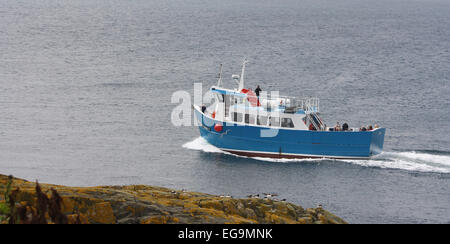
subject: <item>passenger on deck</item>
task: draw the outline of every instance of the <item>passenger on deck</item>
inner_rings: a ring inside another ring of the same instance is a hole
[[[338,121],[334,128],[334,131],[341,131],[342,130],[340,125]]]
[[[379,128],[379,126],[380,125],[376,124],[374,126],[375,129]]]
[[[309,130],[316,131],[316,130],[315,126],[311,123],[309,126]]]
[[[257,97],[257,106],[260,106],[260,101],[259,99],[260,93],[262,90],[258,84],[256,90],[255,88],[255,93]]]
[[[372,125],[369,125],[367,129],[368,131],[372,131],[373,129]]]
[[[349,127],[347,123],[344,123],[342,127],[343,132],[344,131],[348,131],[349,129]]]
[[[201,109],[202,113],[205,113],[206,110],[206,106],[204,105],[202,105]]]
[[[256,90],[255,88],[255,93],[258,98],[259,101],[259,97],[260,93],[262,90],[258,84]]]
[[[364,127],[361,127],[360,130],[361,131],[365,131],[368,130]]]

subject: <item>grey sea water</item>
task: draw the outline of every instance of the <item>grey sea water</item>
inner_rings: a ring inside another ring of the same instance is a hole
[[[323,206],[352,223],[450,223],[450,1],[446,0],[297,0],[274,1],[270,0],[166,0],[120,0],[0,0],[0,173],[43,182],[79,186],[133,184],[149,184],[216,194],[230,194],[237,197],[266,192],[276,193],[291,202],[307,207]],[[237,157],[223,153],[204,142],[195,127],[174,127],[170,120],[172,109],[179,104],[171,104],[171,94],[182,89],[193,93],[193,82],[203,82],[204,91],[215,83],[219,64],[224,63],[225,85],[232,87],[231,74],[240,72],[240,63],[245,56],[249,59],[246,80],[250,89],[260,84],[264,90],[277,90],[286,95],[311,95],[321,98],[321,111],[327,124],[347,122],[353,127],[377,123],[387,128],[384,153],[370,160],[265,160]]]

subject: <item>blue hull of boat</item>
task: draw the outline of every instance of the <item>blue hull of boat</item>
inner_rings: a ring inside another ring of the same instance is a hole
[[[272,137],[261,137],[261,133],[267,133],[268,128],[245,125],[237,125],[233,123],[223,123],[203,115],[203,114],[194,108],[196,118],[199,123],[200,134],[204,138],[211,144],[225,151],[240,155],[254,157],[289,158],[324,158],[353,159],[368,158],[381,152],[383,148],[385,128],[380,128],[373,131],[347,132],[319,131],[278,129],[276,135]],[[213,129],[215,124],[220,124],[223,126],[221,132],[217,132]]]

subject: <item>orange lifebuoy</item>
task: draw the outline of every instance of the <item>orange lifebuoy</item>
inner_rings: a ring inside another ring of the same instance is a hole
[[[212,118],[215,118],[216,113],[214,111],[212,114]]]
[[[223,128],[223,126],[219,124],[215,124],[214,129],[216,132],[221,132]]]

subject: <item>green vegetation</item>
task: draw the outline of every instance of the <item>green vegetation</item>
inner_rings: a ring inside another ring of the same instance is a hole
[[[10,175],[8,178],[8,183],[7,181],[6,189],[4,193],[4,202],[0,202],[0,223],[2,223],[4,221],[8,220],[11,214],[11,210],[9,206],[6,204],[10,202],[10,198],[11,188],[13,180],[13,177]]]
[[[11,191],[13,181],[13,177],[9,175],[4,194],[4,201],[0,202],[0,223],[17,224],[46,224],[50,223],[61,224],[68,224],[69,220],[67,216],[62,213],[62,209],[63,199],[54,188],[50,188],[51,194],[50,199],[42,190],[38,182],[35,185],[35,193],[33,194],[36,200],[34,201],[28,201],[20,202],[21,194],[27,194],[26,192],[22,192],[18,186],[16,190]],[[79,214],[72,222],[74,224],[79,223]]]

